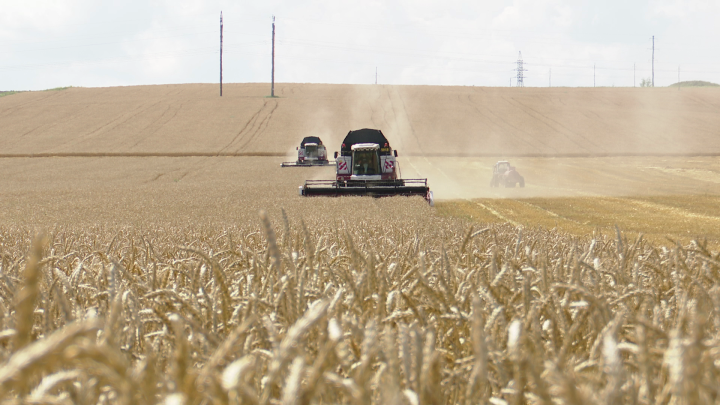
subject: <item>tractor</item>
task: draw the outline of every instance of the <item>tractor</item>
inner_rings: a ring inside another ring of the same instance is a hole
[[[525,186],[525,182],[524,177],[519,174],[514,166],[511,166],[508,161],[498,161],[493,168],[493,176],[490,183],[490,187],[497,187],[502,186],[508,188],[512,188],[516,186],[523,187]]]

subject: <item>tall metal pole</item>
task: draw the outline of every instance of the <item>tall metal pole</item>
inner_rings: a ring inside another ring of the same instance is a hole
[[[654,41],[654,36],[652,36],[652,87],[654,87],[654,54],[655,50]]]
[[[518,87],[524,87],[524,71],[528,71],[524,69],[524,65],[521,53],[520,51],[517,63],[517,69],[516,67],[517,72],[516,85]]]
[[[275,18],[273,15],[272,32],[272,67],[271,88],[271,97],[275,97],[274,94],[274,82],[275,60]]]
[[[223,50],[223,21],[222,12],[221,10],[220,23],[220,95],[222,98],[222,90],[223,70],[222,54]]]

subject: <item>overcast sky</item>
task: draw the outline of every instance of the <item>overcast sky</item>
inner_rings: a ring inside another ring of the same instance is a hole
[[[441,1],[417,0],[261,0],[222,1],[212,0],[130,0],[118,1],[84,0],[0,0],[0,90],[37,90],[68,86],[94,87],[178,83],[216,83],[219,79],[219,15],[224,12],[224,82],[270,82],[272,16],[276,16],[276,82],[345,83],[372,84],[376,79],[382,84],[516,86],[516,62],[521,51],[525,65],[525,86],[632,86],[651,76],[652,36],[655,36],[655,86],[667,86],[680,80],[704,80],[720,83],[720,0],[615,0],[593,1],[571,0]]]

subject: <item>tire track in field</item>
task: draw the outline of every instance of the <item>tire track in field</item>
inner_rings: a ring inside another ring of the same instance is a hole
[[[39,97],[20,104],[18,104],[3,111],[3,114],[0,114],[0,117],[5,117],[11,115],[16,111],[23,108],[23,107],[32,105],[40,102],[45,101],[51,98],[60,96],[60,91],[58,91],[53,93],[55,94],[50,94],[45,97]]]
[[[419,152],[424,156],[424,152],[421,141],[417,135],[408,115],[406,106],[404,100],[397,90],[397,89],[394,85],[393,88],[396,98],[394,101],[388,89],[388,97],[391,101],[392,110],[397,122],[400,117],[404,119],[409,129],[410,134],[417,144]],[[398,110],[402,107],[401,116],[397,113],[395,106],[398,102],[395,100],[399,100]]]
[[[377,93],[377,103],[379,104],[382,111],[382,120],[386,126],[386,132],[391,131],[398,132],[397,115],[394,110],[393,102],[389,91],[388,86],[382,86]],[[405,142],[402,136],[398,134],[393,134],[397,136],[397,143],[395,149],[400,150],[405,150]],[[395,124],[391,123],[392,118],[388,119],[389,112],[392,112]],[[400,145],[400,148],[396,147]]]
[[[218,153],[224,153],[236,144],[240,144],[237,148],[233,148],[236,153],[241,150],[249,144],[263,127],[263,125],[267,126],[270,118],[278,105],[277,100],[271,111],[261,119],[263,113],[266,109],[268,105],[268,100],[265,100],[260,108],[247,120],[242,128],[238,131],[230,142],[220,149]]]
[[[691,211],[669,205],[640,200],[638,199],[625,198],[617,200],[625,202],[626,201],[643,208],[658,211],[666,212],[674,216],[703,220],[708,220],[717,222],[720,221],[720,217],[709,215],[696,213]]]
[[[84,106],[73,114],[69,115],[58,121],[44,124],[42,124],[27,131],[18,136],[18,138],[22,138],[34,132],[43,128],[49,129],[68,122],[81,115],[85,110],[89,109],[90,105],[89,104]]]
[[[546,214],[551,216],[551,217],[570,222],[580,225],[587,226],[589,223],[584,223],[570,218],[559,214],[553,211],[535,204],[530,203],[521,199],[512,199],[516,202],[530,207],[538,210]]]
[[[546,143],[519,127],[505,119],[488,108],[486,115],[481,111],[477,102],[472,99],[472,95],[468,95],[467,98],[470,106],[474,108],[476,112],[501,129],[505,127],[524,134],[528,136],[520,137],[518,138],[521,140],[531,148],[537,148],[544,147],[548,150],[552,150],[549,144]],[[541,146],[534,145],[529,141],[532,140],[541,144]],[[465,104],[460,98],[458,100]]]
[[[447,174],[439,167],[431,162],[427,157],[425,151],[423,150],[422,143],[414,128],[409,118],[404,100],[395,87],[393,89],[397,98],[400,102],[400,106],[402,109],[402,116],[405,120],[410,133],[417,144],[420,152],[420,156],[427,163],[428,167],[438,172],[447,179],[449,183],[457,184],[456,181]],[[410,161],[408,161],[415,171],[420,175],[422,175],[415,165]],[[392,101],[393,111],[397,120],[398,116],[394,107],[395,103]],[[390,99],[390,95],[388,91],[388,95]],[[455,190],[457,187],[453,187]]]
[[[396,132],[398,143],[400,144],[400,148],[395,147],[396,150],[406,151],[406,142],[403,136],[400,136],[400,132],[398,121],[399,117],[395,109],[394,103],[388,86],[382,86],[382,89],[378,94],[378,100],[384,99],[382,90],[384,91],[384,95],[387,100],[386,102],[389,107],[387,109],[385,102],[380,103],[383,113],[383,120],[390,129]],[[411,159],[403,160],[408,163],[417,174],[420,175],[420,170],[413,163]],[[388,119],[388,115],[389,111],[392,112],[395,124],[393,125]],[[398,176],[402,178],[400,161],[397,164]]]
[[[156,106],[162,102],[158,101],[150,105],[141,105],[130,112],[121,114],[113,119],[87,133],[79,135],[76,139],[72,139],[59,145],[58,148],[61,148],[65,146],[77,145],[86,141],[102,131],[107,133],[113,130],[123,124],[128,122],[143,112]]]
[[[161,103],[161,101],[159,101],[149,106],[145,105],[139,106],[133,110],[129,113],[124,113],[118,116],[114,119],[100,126],[88,133],[82,135],[82,141],[90,137],[104,129],[108,128],[106,132],[108,132],[129,121],[145,111],[152,108]]]
[[[54,122],[42,124],[32,128],[29,130],[19,135],[18,138],[22,138],[38,130],[45,128],[52,128],[64,123],[66,123],[70,121],[76,117],[80,115],[87,109],[90,107],[90,104],[87,104],[78,110],[77,110],[71,115],[64,117],[64,119]],[[47,97],[41,100],[49,98]],[[31,104],[30,102],[25,104]]]
[[[155,119],[149,124],[139,131],[137,132],[142,133],[148,131],[150,128],[150,132],[145,136],[137,140],[129,149],[132,149],[162,129],[164,126],[175,118],[180,110],[184,104],[180,104],[169,118],[163,120],[163,117],[165,117],[173,106],[172,104],[169,104],[161,116]],[[164,121],[161,124],[157,125],[160,121]]]
[[[430,168],[439,172],[450,181],[454,183],[454,180],[450,178],[447,174],[438,167],[437,167],[426,157],[420,140],[409,118],[404,100],[395,87],[393,85],[393,89],[395,94],[395,100],[392,96],[389,89],[387,89],[387,94],[393,114],[395,117],[397,131],[402,133],[400,126],[400,119],[404,119],[408,129],[408,131],[412,138],[417,143],[420,154],[419,156],[422,157]],[[422,176],[421,171],[413,164],[412,160],[406,160],[419,175]],[[397,138],[402,139],[403,146],[406,146],[404,137],[400,136]],[[397,113],[401,108],[402,110],[400,114]],[[396,103],[398,108],[396,110]]]
[[[246,140],[244,136],[240,141],[240,146],[234,151],[239,152],[247,148],[249,144],[255,140],[259,134],[261,134],[269,125],[271,119],[279,104],[276,100],[273,100],[275,104],[269,112],[258,125],[253,133],[252,133]]]
[[[267,100],[265,100],[262,105],[248,120],[240,131],[235,135],[231,141],[218,151],[221,153],[225,151],[231,147],[237,140],[242,138],[245,132],[249,127],[253,126],[255,121],[256,121],[260,114],[267,105]]]
[[[549,117],[512,97],[510,98],[504,97],[509,104],[514,105],[527,115],[533,118],[544,125],[551,130],[564,136],[567,142],[571,142],[573,143],[582,150],[588,148],[577,141],[578,137],[587,142],[584,145],[593,145],[593,150],[604,150],[605,148],[596,144],[595,142],[579,133],[575,133],[567,128],[559,122]]]
[[[466,198],[465,200],[471,203],[473,203],[489,212],[496,217],[504,221],[512,224],[517,227],[522,227],[522,224],[519,223],[510,218],[503,215],[497,211],[490,207],[480,202],[474,201],[471,200]]]
[[[385,122],[389,127],[386,117],[387,112],[380,103],[382,96],[381,92],[375,91],[374,93],[375,99],[372,103],[368,97],[365,101],[370,109],[371,114],[370,119],[374,127],[378,128],[381,124],[378,122]],[[379,115],[380,112],[376,109],[375,105],[381,105],[380,109],[382,113],[382,115],[379,120],[376,119],[376,115]]]

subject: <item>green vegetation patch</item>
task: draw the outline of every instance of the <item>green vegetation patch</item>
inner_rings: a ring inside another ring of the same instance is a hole
[[[704,81],[682,81],[684,82],[679,82],[671,85],[668,87],[716,87],[720,86],[720,85],[715,83]]]
[[[24,91],[0,91],[0,97],[8,96],[11,95],[23,92]],[[59,87],[43,90],[41,91],[60,91],[68,89],[74,87],[72,86],[68,86],[64,87]]]

